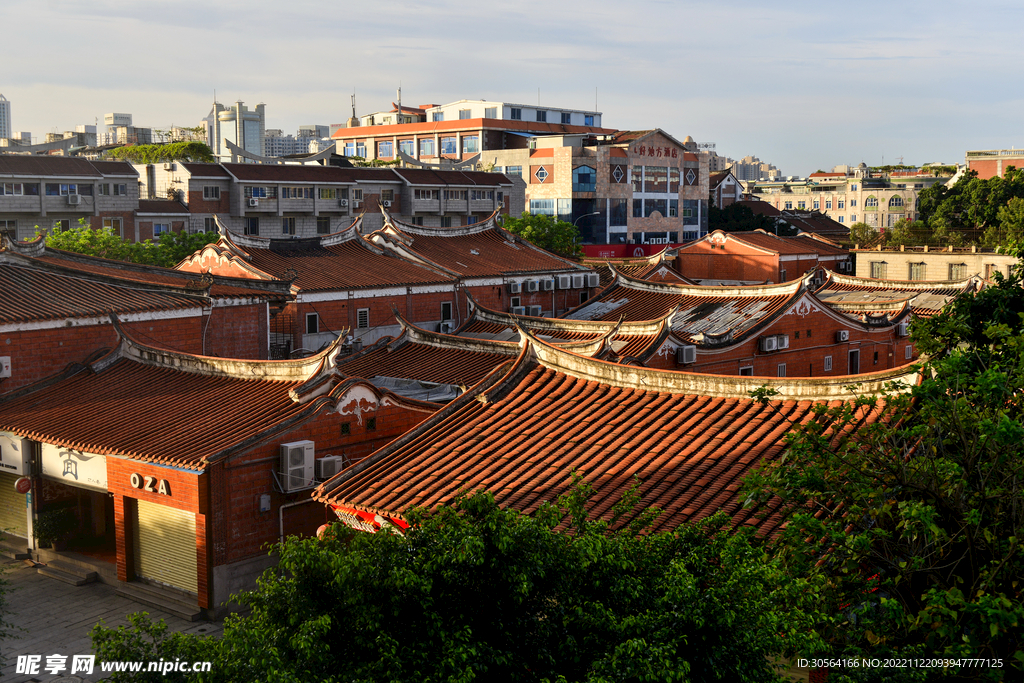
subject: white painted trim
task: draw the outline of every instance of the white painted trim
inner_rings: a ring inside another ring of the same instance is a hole
[[[51,320],[17,323],[11,323],[0,325],[0,333],[8,333],[63,328],[110,324],[111,322],[107,315],[84,318],[63,318]],[[208,311],[204,308],[188,308],[169,311],[162,311],[135,313],[118,313],[118,319],[122,324],[127,323],[194,317],[199,317]]]

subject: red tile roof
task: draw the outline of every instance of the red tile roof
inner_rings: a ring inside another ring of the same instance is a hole
[[[411,507],[432,508],[450,503],[458,493],[488,489],[501,505],[531,513],[570,489],[574,471],[594,487],[591,512],[604,519],[611,518],[611,509],[633,482],[639,480],[642,505],[662,508],[653,530],[666,530],[724,509],[736,525],[751,525],[767,536],[777,532],[781,523],[778,500],[760,509],[744,509],[736,492],[743,477],[761,462],[779,457],[794,424],[813,419],[815,402],[852,400],[847,378],[788,380],[695,375],[615,365],[587,359],[531,339],[516,363],[505,372],[496,372],[416,428],[318,488],[313,497],[325,503],[400,518]],[[879,391],[886,380],[916,381],[916,376],[903,369],[861,376],[865,394]],[[780,398],[764,405],[749,398],[746,392],[766,383],[780,391]],[[861,411],[862,422],[878,419],[879,409]]]
[[[229,233],[218,242],[197,252],[177,266],[183,270],[206,271],[231,262],[239,268],[252,273],[251,277],[292,281],[294,286],[303,291],[327,291],[451,282],[452,276],[439,269],[405,259],[373,245],[360,236],[354,223],[349,229],[332,235],[308,239],[276,240],[237,235]]]
[[[228,179],[232,177],[220,163],[208,163],[186,162],[182,164],[192,177],[200,178],[201,177],[214,177]]]
[[[91,161],[93,166],[104,175],[111,175],[130,176],[137,177],[138,173],[132,164],[126,161]]]
[[[412,225],[399,221],[385,211],[385,227],[369,236],[370,240],[401,254],[433,265],[463,277],[499,276],[523,273],[549,273],[587,270],[579,265],[551,254],[511,234],[497,226],[493,215],[477,224],[458,228],[435,228]]]
[[[678,273],[671,265],[671,261],[675,259],[678,248],[667,248],[661,252],[648,257],[638,258],[583,258],[580,263],[597,271],[600,277],[600,283],[602,287],[606,286],[611,283],[614,278],[614,272],[618,272],[631,278],[656,282],[670,282],[693,285],[697,284]]]
[[[0,177],[7,176],[40,176],[69,177],[79,176],[86,177],[99,177],[103,174],[88,160],[72,157],[25,155],[0,155]]]
[[[228,163],[222,165],[231,175],[241,181],[258,183],[289,182],[334,183],[353,183],[359,181],[386,182],[401,182],[391,169],[360,168],[347,168],[331,166],[284,164],[236,164]]]
[[[89,366],[65,373],[58,381],[49,380],[0,396],[0,430],[56,445],[104,455],[114,454],[197,471],[227,455],[259,445],[321,413],[337,410],[346,400],[347,392],[358,383],[365,400],[366,390],[417,410],[432,412],[440,406],[407,399],[379,390],[361,380],[343,379],[331,367],[337,345],[307,359],[287,361],[248,361],[239,369],[231,361],[172,352],[138,344],[117,328],[123,339],[117,349]],[[332,384],[326,394],[319,391],[324,380]]]

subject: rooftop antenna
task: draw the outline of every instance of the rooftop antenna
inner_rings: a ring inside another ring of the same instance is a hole
[[[356,117],[356,97],[355,90],[351,96],[352,115],[352,119]]]
[[[401,84],[397,91],[397,110],[398,110],[396,122],[400,124],[402,123],[402,116],[401,93]]]

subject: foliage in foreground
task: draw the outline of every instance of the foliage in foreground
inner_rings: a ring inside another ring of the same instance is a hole
[[[263,575],[258,590],[239,597],[252,612],[227,618],[222,639],[181,636],[159,639],[149,657],[210,659],[214,671],[201,681],[776,681],[768,658],[791,651],[813,652],[816,642],[810,622],[815,592],[804,582],[788,580],[745,533],[735,533],[721,515],[670,533],[642,534],[637,528],[610,532],[608,524],[586,519],[587,487],[581,486],[559,502],[570,515],[566,530],[558,526],[564,513],[550,506],[532,517],[499,508],[489,494],[478,494],[432,513],[424,513],[406,535],[353,533],[336,524],[323,540],[293,538],[277,548],[281,564]],[[133,629],[116,632],[97,626],[93,636],[99,658],[135,659],[146,625],[138,622]],[[630,497],[618,510],[624,513],[636,500]]]
[[[212,151],[206,143],[197,141],[180,141],[166,144],[144,144],[130,145],[116,148],[110,151],[110,155],[114,158],[134,163],[147,164],[175,161],[212,163],[216,161]]]
[[[110,228],[92,229],[85,220],[81,218],[79,227],[63,231],[51,231],[46,237],[46,245],[51,248],[110,259],[166,267],[173,267],[182,260],[204,246],[217,241],[221,235],[215,232],[189,233],[184,231],[177,233],[167,233],[160,236],[159,241],[132,242],[115,235]]]
[[[914,322],[914,340],[931,359],[912,394],[887,396],[892,421],[863,425],[860,419],[875,399],[863,399],[857,406],[819,407],[815,421],[793,430],[786,456],[744,482],[752,503],[774,494],[792,506],[793,512],[777,551],[793,574],[824,579],[832,589],[821,592],[834,621],[825,635],[838,655],[1001,658],[1004,668],[984,667],[948,672],[964,678],[1018,679],[1024,672],[1024,558],[1020,547],[1024,526],[1024,294],[1019,275],[970,297],[959,297],[943,314]]]
[[[584,253],[579,243],[579,230],[571,223],[555,219],[546,215],[532,215],[528,212],[523,212],[520,218],[506,217],[501,225],[504,229],[524,239],[541,248],[564,257],[573,258],[581,257]]]

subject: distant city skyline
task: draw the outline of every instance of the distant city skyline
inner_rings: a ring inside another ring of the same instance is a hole
[[[675,137],[716,143],[718,153],[736,159],[753,154],[789,175],[804,175],[839,164],[963,163],[965,150],[1023,146],[1017,66],[1024,51],[1014,34],[1024,19],[1024,7],[1011,3],[862,2],[837,11],[803,0],[768,5],[744,0],[729,3],[644,1],[629,8],[603,0],[551,4],[528,1],[487,5],[459,0],[424,5],[400,0],[382,7],[296,0],[286,7],[263,0],[210,3],[182,0],[172,10],[153,1],[98,0],[88,5],[64,0],[5,2],[5,22],[20,29],[10,32],[3,49],[7,64],[0,89],[11,102],[11,131],[31,131],[34,138],[97,123],[108,112],[132,113],[136,127],[196,126],[210,111],[215,93],[220,102],[266,103],[267,127],[294,133],[299,125],[342,123],[351,115],[350,97],[355,91],[358,115],[389,108],[401,84],[404,104],[444,103],[462,99],[502,100],[601,111],[605,127],[638,130],[659,127]]]

